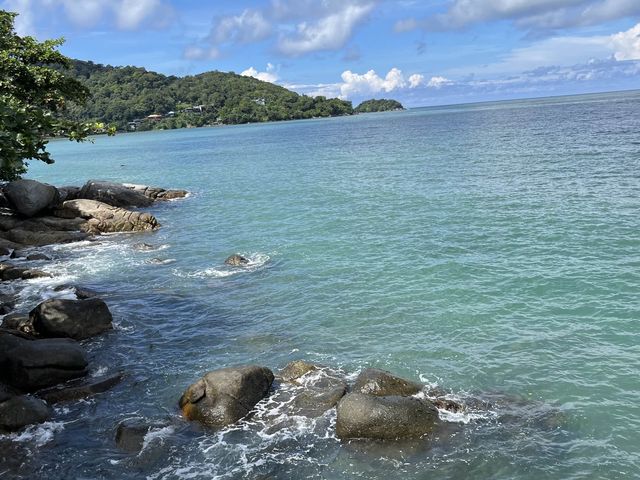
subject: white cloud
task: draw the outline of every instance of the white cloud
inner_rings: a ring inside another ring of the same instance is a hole
[[[240,15],[223,17],[216,19],[211,30],[211,39],[215,44],[234,43],[247,43],[259,41],[267,37],[271,32],[271,25],[260,11],[246,9]]]
[[[160,0],[123,0],[111,4],[117,6],[115,11],[118,27],[125,30],[131,30],[135,29],[147,19],[152,19],[156,22],[158,26],[164,26],[169,18],[171,8]],[[108,2],[103,1],[100,3],[109,5]],[[80,3],[84,3],[88,0],[84,0]]]
[[[312,52],[330,50],[337,50],[346,44],[351,37],[354,28],[365,19],[372,10],[375,4],[371,2],[362,4],[351,4],[347,2],[338,10],[312,23],[305,22],[297,23],[295,35],[282,34],[278,43],[279,50],[286,55],[297,56]]]
[[[426,85],[427,87],[439,89],[440,88],[447,85],[451,85],[453,82],[450,80],[442,76],[433,76]]]
[[[446,12],[429,16],[423,19],[410,18],[399,21],[395,26],[396,30],[401,32],[421,28],[429,30],[438,29],[456,29],[483,22],[499,20],[509,20],[523,28],[539,30],[545,30],[579,26],[595,25],[604,22],[640,14],[640,1],[636,0],[452,0]]]
[[[276,69],[274,65],[270,63],[267,63],[266,71],[260,72],[252,66],[239,74],[245,76],[251,77],[267,82],[274,83],[278,80],[278,76],[275,72]]]
[[[412,74],[409,78],[409,87],[412,88],[416,88],[420,86],[424,83],[425,78],[423,75],[419,74]]]
[[[19,13],[14,24],[14,28],[19,35],[32,35],[35,33],[33,13],[31,6],[31,0],[8,0],[0,2],[0,9],[7,11],[15,12]]]
[[[220,50],[215,47],[202,47],[194,45],[190,45],[185,48],[183,55],[185,59],[192,60],[206,60],[215,59],[220,56]]]
[[[610,38],[614,51],[614,58],[619,61],[630,60],[640,60],[640,23],[639,23],[627,31],[614,34]]]

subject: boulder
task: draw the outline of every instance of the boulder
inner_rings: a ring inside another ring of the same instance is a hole
[[[20,228],[16,228],[0,234],[4,239],[14,243],[21,244],[27,246],[40,246],[63,243],[70,243],[84,240],[88,238],[90,234],[79,231],[52,231],[54,230],[42,231],[27,230]]]
[[[420,392],[423,388],[422,384],[398,377],[386,371],[377,369],[367,368],[360,373],[357,378],[352,392],[378,396],[388,396],[392,395],[401,396],[407,396],[414,395]]]
[[[187,389],[179,401],[179,405],[185,417],[191,420],[196,420],[207,426],[214,427],[222,427],[234,423],[248,414],[257,403],[267,395],[274,379],[273,373],[267,368],[254,365],[226,368],[210,372]]]
[[[428,401],[414,397],[396,396],[376,396],[357,393],[349,393],[337,404],[336,435],[342,439],[370,439],[389,440],[405,438],[418,438],[431,432],[436,428],[438,421],[438,410]]]
[[[238,254],[234,254],[230,256],[223,262],[227,265],[232,266],[243,266],[248,264],[250,261],[246,258]]]
[[[52,289],[56,292],[72,289],[77,299],[81,300],[96,297],[98,293],[90,289],[85,288],[72,285],[59,285]]]
[[[51,414],[51,410],[46,403],[41,400],[28,395],[11,396],[3,401],[0,401],[0,431],[10,432],[18,430],[28,425],[33,424],[41,423],[47,420]]]
[[[0,256],[8,256],[12,254],[12,253],[11,249],[8,248],[0,245]]]
[[[30,253],[22,249],[15,249],[11,254],[10,258],[24,258],[28,261],[33,261],[52,260],[49,256],[39,252]]]
[[[10,312],[15,308],[16,300],[16,295],[10,294],[0,293],[0,314],[6,314]],[[0,274],[1,276],[1,271]]]
[[[123,184],[123,186],[130,189],[141,193],[150,199],[154,201],[159,200],[169,200],[186,197],[189,193],[185,190],[169,190],[161,188],[156,187],[152,187],[144,185],[130,184]]]
[[[160,225],[157,221],[155,217],[147,213],[130,211],[103,203],[99,201],[80,199],[63,202],[61,207],[55,211],[55,215],[64,218],[69,218],[80,217],[88,221],[82,227],[85,232],[92,234],[120,232],[148,231],[157,229]]]
[[[107,391],[119,383],[120,383],[124,375],[120,372],[114,374],[93,378],[72,380],[61,385],[36,392],[37,396],[51,404],[82,399],[90,397]]]
[[[15,330],[28,335],[33,335],[33,328],[31,319],[28,315],[19,313],[9,314],[4,317],[2,321],[1,327],[5,329],[11,330]]]
[[[95,200],[116,207],[124,208],[129,207],[135,207],[137,208],[150,206],[154,201],[147,197],[141,192],[128,188],[121,184],[105,181],[89,180],[81,189],[77,196],[78,199]]]
[[[60,198],[59,202],[61,203],[68,200],[74,200],[79,198],[81,187],[73,186],[65,186],[61,187],[58,187]]]
[[[10,281],[22,279],[25,280],[30,279],[51,277],[51,274],[40,270],[26,268],[16,267],[12,265],[6,264],[0,264],[0,279],[4,281]]]
[[[309,372],[318,370],[318,367],[316,365],[306,362],[302,360],[295,360],[286,365],[280,372],[280,377],[285,381],[290,382],[294,382],[301,377]]]
[[[16,210],[21,214],[27,217],[32,217],[46,209],[54,206],[59,201],[59,195],[58,191],[54,186],[35,181],[35,180],[22,179],[13,181],[8,184],[4,187],[4,193]]]
[[[341,399],[347,392],[347,384],[339,378],[327,375],[323,375],[305,387],[302,392],[296,395],[293,402],[295,413],[309,417],[316,417],[321,415],[326,411],[336,406]]]
[[[126,452],[133,453],[138,453],[143,449],[146,435],[152,430],[168,427],[169,423],[160,421],[148,421],[140,417],[135,417],[126,419],[119,423],[116,430],[115,440],[117,447]]]
[[[59,299],[52,299],[42,302],[29,313],[35,332],[39,335],[45,337],[68,337],[77,340],[82,340],[97,335],[113,328],[112,323],[112,316],[104,300],[94,297],[81,300]]]
[[[2,330],[0,334],[0,380],[16,388],[31,392],[86,375],[87,371],[87,361],[85,352],[77,342],[69,339],[55,339],[29,340]]]

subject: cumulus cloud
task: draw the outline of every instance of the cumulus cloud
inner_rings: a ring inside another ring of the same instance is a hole
[[[446,11],[423,19],[409,18],[398,21],[395,25],[395,29],[400,32],[423,28],[430,30],[437,29],[456,29],[483,22],[499,20],[510,20],[520,27],[538,30],[550,30],[569,27],[593,25],[634,15],[640,15],[640,2],[636,0],[453,0]]]
[[[255,68],[253,66],[243,71],[240,75],[245,76],[251,77],[267,82],[274,83],[278,80],[278,76],[276,72],[275,73],[276,68],[273,64],[267,63],[266,71],[260,72]]]
[[[210,37],[214,44],[235,43],[248,43],[262,40],[268,36],[271,32],[271,24],[268,22],[260,11],[246,9],[239,15],[215,18],[211,31]]]
[[[412,88],[416,88],[420,86],[424,83],[425,78],[424,75],[418,74],[412,74],[409,78],[409,87]]]
[[[619,61],[632,60],[640,60],[640,23],[639,23],[627,31],[615,34],[610,37],[611,44],[614,51],[614,58]]]
[[[442,76],[433,76],[426,85],[427,87],[439,89],[440,88],[447,85],[451,85],[453,82],[450,80]]]
[[[338,10],[311,23],[305,22],[298,23],[296,27],[296,33],[292,35],[282,34],[278,43],[279,50],[286,55],[297,56],[312,52],[331,50],[337,50],[346,44],[350,38],[355,27],[364,20],[374,7],[374,3],[354,4],[346,3]]]

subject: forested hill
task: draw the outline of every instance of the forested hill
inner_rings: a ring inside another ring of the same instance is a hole
[[[347,115],[354,113],[351,102],[323,97],[310,97],[298,94],[276,85],[249,77],[215,71],[184,77],[167,76],[136,67],[118,67],[106,66],[83,61],[74,61],[69,73],[84,83],[89,89],[92,96],[85,106],[69,106],[68,115],[75,120],[96,121],[114,124],[120,129],[176,128],[220,123],[229,124]]]
[[[370,99],[372,100],[367,100],[358,105],[354,111],[356,113],[365,113],[376,112],[391,111],[404,110],[403,105],[399,102],[395,100],[389,99]]]

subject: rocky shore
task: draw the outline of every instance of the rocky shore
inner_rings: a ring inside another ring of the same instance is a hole
[[[49,419],[52,413],[51,404],[80,399],[106,391],[122,380],[123,372],[87,380],[88,360],[82,343],[113,328],[112,315],[106,303],[88,290],[74,286],[76,299],[52,298],[34,306],[30,312],[14,312],[16,292],[8,293],[4,287],[8,282],[46,277],[51,275],[39,269],[27,268],[14,264],[16,259],[48,261],[49,257],[37,249],[51,244],[90,240],[107,233],[153,231],[161,226],[153,215],[135,209],[149,207],[156,202],[186,197],[187,191],[91,180],[81,187],[57,187],[32,180],[17,180],[3,186],[0,192],[0,277],[2,288],[0,295],[0,314],[4,315],[0,329],[0,432],[10,432]]]

